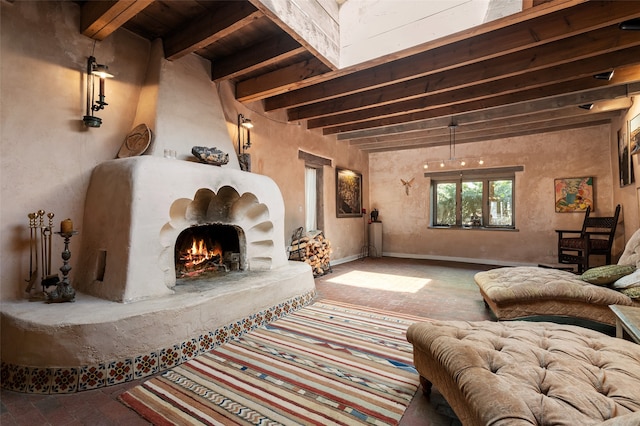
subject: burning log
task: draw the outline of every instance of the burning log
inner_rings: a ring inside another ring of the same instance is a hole
[[[202,239],[194,239],[189,242],[186,249],[178,252],[178,260],[176,263],[176,278],[187,277],[194,277],[207,272],[228,272],[229,269],[223,260],[223,255],[220,244],[216,242],[208,244]]]
[[[330,260],[331,248],[330,241],[323,235],[322,231],[318,231],[310,232],[302,236],[302,228],[299,228],[294,234],[291,245],[289,247],[289,259],[302,261],[310,265],[315,277],[331,272]]]

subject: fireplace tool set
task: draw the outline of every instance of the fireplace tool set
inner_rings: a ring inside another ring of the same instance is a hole
[[[65,247],[62,253],[63,265],[60,269],[63,275],[62,282],[57,274],[51,274],[52,244],[53,224],[54,212],[46,213],[43,209],[36,212],[28,214],[30,235],[30,252],[28,284],[25,291],[31,295],[35,287],[38,277],[40,273],[40,284],[42,288],[42,293],[33,294],[31,299],[38,300],[45,299],[48,303],[59,302],[72,302],[75,298],[75,291],[70,284],[68,275],[71,268],[68,263],[71,255],[68,247],[71,237],[78,233],[73,228],[71,220],[67,219],[61,222],[61,231],[57,232],[64,240]],[[48,219],[48,224],[45,224],[45,215]]]

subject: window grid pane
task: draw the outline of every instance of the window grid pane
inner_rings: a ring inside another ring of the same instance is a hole
[[[436,183],[436,204],[436,218],[435,225],[456,225],[456,195],[457,183]]]
[[[493,180],[489,182],[489,225],[494,226],[513,226],[513,180]]]
[[[472,182],[462,182],[462,224],[468,226],[482,226],[482,217],[483,181],[474,181]]]

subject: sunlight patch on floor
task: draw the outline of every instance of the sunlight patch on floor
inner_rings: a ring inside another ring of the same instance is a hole
[[[357,287],[407,293],[416,293],[431,281],[431,279],[380,273],[361,271],[355,270],[335,277],[327,280],[327,282]]]

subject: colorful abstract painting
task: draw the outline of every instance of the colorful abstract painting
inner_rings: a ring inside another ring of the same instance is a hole
[[[555,211],[560,213],[573,212],[581,212],[586,210],[590,205],[592,211],[594,210],[593,195],[593,177],[582,177],[580,178],[565,178],[555,179]]]

